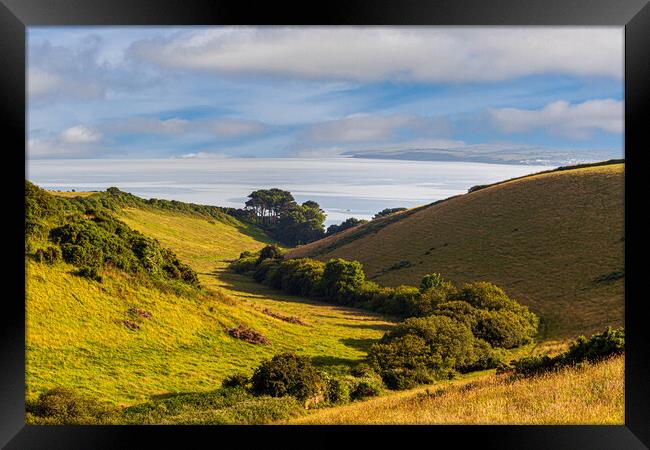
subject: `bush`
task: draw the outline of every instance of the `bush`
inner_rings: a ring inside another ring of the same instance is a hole
[[[376,378],[365,377],[358,380],[352,387],[350,393],[350,400],[360,400],[364,398],[370,397],[377,396],[381,393],[382,389],[382,382],[380,378]]]
[[[257,267],[253,275],[254,280],[260,283],[268,284],[273,281],[274,275],[276,271],[280,264],[279,261],[272,259],[266,259],[257,265]]]
[[[492,310],[500,310],[506,308],[512,308],[516,303],[508,297],[502,289],[492,283],[486,282],[476,282],[464,285],[462,290],[455,296],[454,300],[460,300],[468,303],[476,308]]]
[[[377,374],[373,368],[369,364],[363,363],[359,363],[353,367],[350,371],[351,375],[358,378],[369,377],[377,377]]]
[[[478,322],[479,310],[470,305],[469,303],[462,301],[454,300],[456,301],[449,301],[438,304],[436,308],[433,312],[433,314],[446,316],[463,323],[473,330]]]
[[[325,266],[322,281],[322,288],[325,296],[337,302],[344,304],[353,299],[353,295],[363,284],[365,280],[365,275],[361,264],[356,261],[347,261],[338,257],[337,259],[331,259]]]
[[[455,289],[451,283],[448,282],[444,282],[439,285],[427,288],[424,292],[420,289],[420,295],[413,297],[412,301],[408,304],[405,316],[408,317],[422,317],[434,314],[437,307],[441,304],[446,302],[449,296],[455,292]]]
[[[257,262],[258,264],[265,260],[270,259],[283,259],[283,251],[279,246],[275,244],[270,245],[266,246],[260,250],[259,256]]]
[[[269,395],[273,397],[292,396],[300,400],[304,401],[316,396],[324,391],[324,379],[312,364],[310,358],[290,353],[277,355],[269,360],[265,360],[255,371],[251,379],[252,385],[252,392],[258,395]]]
[[[537,331],[526,319],[512,311],[506,310],[481,310],[477,312],[478,319],[472,330],[476,337],[483,339],[493,346],[507,349],[517,347],[525,344],[531,342]]]
[[[75,272],[76,275],[98,282],[102,282],[102,277],[99,273],[97,267],[91,266],[84,266]]]
[[[599,334],[594,334],[589,340],[583,336],[579,336],[575,341],[571,343],[568,351],[553,357],[545,356],[539,356],[525,357],[510,363],[510,367],[505,367],[501,369],[502,372],[513,371],[515,375],[528,376],[534,376],[563,367],[579,364],[586,361],[593,362],[599,361],[620,354],[624,352],[625,341],[624,328],[614,330],[610,326],[606,330]]]
[[[60,247],[54,246],[49,246],[45,249],[40,249],[36,250],[35,255],[36,260],[40,262],[44,262],[50,264],[54,263],[62,259],[62,255]]]
[[[321,284],[325,266],[322,262],[305,258],[306,259],[294,259],[283,262],[278,269],[281,280],[281,287],[283,291],[293,294],[309,296],[318,296],[321,292]]]
[[[246,256],[248,257],[243,257],[237,260],[230,264],[230,268],[236,273],[240,273],[240,274],[249,272],[254,271],[257,266],[257,257],[253,256]]]
[[[237,373],[226,377],[222,382],[222,387],[227,388],[237,388],[235,387],[247,388],[250,383],[250,378],[246,375],[242,373]]]
[[[609,326],[603,333],[593,335],[589,340],[582,336],[578,337],[570,346],[569,350],[563,356],[563,362],[566,364],[572,364],[586,360],[592,362],[623,353],[625,345],[625,333],[623,328],[614,330]]]
[[[67,388],[58,387],[49,390],[41,394],[36,402],[29,405],[27,412],[41,419],[39,422],[51,424],[90,424],[101,423],[109,420],[114,411],[92,398],[81,395],[72,390]]]
[[[445,281],[440,273],[433,273],[423,277],[420,284],[419,288],[420,292],[425,292],[432,288],[437,288],[441,287]]]
[[[349,403],[351,399],[350,396],[350,383],[347,381],[340,378],[328,378],[326,384],[325,399],[329,404],[333,405]]]
[[[380,342],[372,346],[369,352],[369,357],[373,365],[378,368],[385,383],[392,386],[410,386],[424,379],[430,380],[449,377],[457,369],[476,363],[474,336],[466,325],[444,316],[430,316],[423,318],[409,318],[384,335]]]

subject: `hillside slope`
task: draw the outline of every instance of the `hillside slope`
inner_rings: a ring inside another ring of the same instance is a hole
[[[581,367],[565,369],[557,373],[550,373],[536,378],[519,380],[512,382],[487,374],[476,379],[452,381],[425,388],[420,388],[345,406],[324,409],[291,421],[295,424],[546,424],[597,424],[620,425],[624,424],[624,356],[619,356],[606,361]]]
[[[238,256],[241,251],[259,249],[269,241],[262,233],[229,217],[219,220],[213,217],[149,206],[130,207],[112,213],[132,228],[157,239],[197,272],[205,293],[200,295],[179,295],[173,292],[165,292],[119,270],[103,268],[101,283],[74,275],[74,266],[61,262],[49,264],[26,259],[26,398],[33,399],[41,392],[54,387],[68,387],[118,405],[130,405],[172,392],[203,392],[217,388],[225,376],[240,372],[250,374],[262,359],[287,351],[311,356],[319,367],[329,366],[333,370],[362,359],[369,344],[381,337],[390,323],[378,315],[279,294],[244,277],[223,271],[227,260]],[[254,345],[231,337],[226,330],[241,324],[254,329],[269,339],[271,345]],[[290,323],[269,315],[268,311],[281,316],[297,318],[304,324]],[[137,324],[139,328],[129,328],[125,321]]]
[[[438,272],[458,283],[486,279],[504,288],[508,293],[540,315],[545,321],[545,338],[562,338],[591,333],[608,326],[623,325],[624,304],[624,164],[613,164],[529,176],[489,187],[445,201],[396,214],[340,233],[288,252],[288,257],[311,257],[325,261],[335,256],[362,262],[368,278],[385,285],[418,284],[423,274]]]

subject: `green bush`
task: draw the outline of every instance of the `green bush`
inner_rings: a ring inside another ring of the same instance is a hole
[[[281,279],[281,289],[286,292],[293,294],[308,296],[318,296],[321,292],[321,286],[324,270],[324,263],[315,260],[304,258],[306,259],[294,259],[285,261],[280,265],[279,272]]]
[[[338,257],[337,259],[332,259],[326,263],[323,274],[322,283],[323,292],[325,296],[341,304],[345,304],[352,300],[356,291],[362,286],[365,280],[365,275],[361,264],[356,261],[347,261]]]
[[[236,273],[240,273],[241,274],[254,271],[257,266],[257,256],[247,256],[237,260],[230,264],[230,268]]]
[[[468,303],[463,301],[454,300],[441,303],[437,305],[432,314],[446,316],[458,321],[466,325],[473,330],[478,322],[479,314],[479,310],[475,308]]]
[[[514,307],[515,302],[509,298],[503,290],[492,283],[486,282],[476,282],[465,284],[460,292],[454,296],[453,300],[459,300],[464,301],[475,307],[480,309],[497,310]]]
[[[102,282],[102,277],[99,273],[97,267],[93,266],[84,266],[75,272],[76,275],[98,282]]]
[[[273,282],[275,273],[280,264],[279,260],[271,259],[267,259],[258,264],[253,275],[253,279],[258,282],[263,284],[272,285],[269,283]]]
[[[232,375],[227,376],[222,382],[222,387],[227,388],[232,388],[236,387],[247,388],[250,384],[250,378],[245,374],[241,373],[237,373]]]
[[[275,244],[270,245],[266,246],[260,250],[259,256],[257,262],[259,265],[263,261],[269,259],[283,259],[283,251],[279,246]]]
[[[372,397],[380,395],[382,388],[382,380],[377,377],[365,377],[355,380],[353,385],[350,389],[350,399],[354,401],[363,399],[368,397]]]
[[[392,330],[386,333],[379,343],[372,346],[368,355],[372,364],[378,368],[384,382],[393,386],[409,386],[426,377],[429,380],[449,377],[456,370],[476,363],[475,346],[475,339],[470,330],[466,325],[444,316],[430,316],[422,318],[410,318],[400,323]]]
[[[338,405],[348,403],[350,402],[350,382],[347,381],[340,378],[328,378],[326,382],[325,401],[331,405]]]
[[[437,288],[441,287],[445,281],[440,273],[433,273],[427,275],[422,278],[419,288],[420,292],[425,292],[432,288]]]
[[[509,310],[481,310],[477,312],[478,319],[472,330],[476,337],[483,339],[493,346],[507,349],[517,347],[531,342],[537,331],[524,317]]]
[[[375,371],[371,365],[364,363],[359,363],[353,367],[350,371],[351,375],[358,378],[369,377],[374,377],[376,378],[378,374]]]
[[[404,315],[406,317],[423,317],[433,314],[439,305],[446,302],[449,297],[454,294],[455,290],[454,286],[450,282],[443,282],[435,286],[429,287],[424,291],[420,290],[420,296],[414,296],[408,305]]]
[[[57,387],[49,390],[41,394],[35,402],[27,405],[27,412],[36,417],[36,423],[55,424],[95,424],[109,421],[114,413],[114,411],[94,399],[80,394],[68,388]]]
[[[563,362],[566,364],[572,364],[586,360],[592,362],[623,353],[625,345],[625,333],[623,328],[615,329],[608,327],[606,330],[599,334],[594,335],[588,339],[583,336],[579,336],[570,346],[569,350],[563,356]]]
[[[36,250],[35,255],[35,259],[40,262],[44,262],[50,264],[54,263],[62,259],[62,255],[60,247],[54,246],[49,246],[44,249],[40,249]]]
[[[253,393],[257,395],[268,395],[273,397],[292,396],[300,400],[304,401],[316,396],[324,390],[324,379],[312,364],[310,358],[290,353],[275,355],[271,360],[265,360],[255,371],[251,379]]]
[[[579,364],[586,361],[593,362],[599,361],[623,353],[625,344],[625,334],[623,328],[615,329],[609,327],[601,333],[592,335],[590,339],[580,336],[570,344],[569,350],[554,357],[545,356],[538,356],[526,357],[511,362],[509,367],[505,367],[500,371],[513,371],[515,375],[526,376],[533,376],[563,367]]]

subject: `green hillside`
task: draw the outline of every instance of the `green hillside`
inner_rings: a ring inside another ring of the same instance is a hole
[[[416,285],[425,273],[438,272],[457,283],[479,280],[491,281],[504,288],[506,292],[541,316],[545,323],[544,338],[562,339],[580,334],[589,334],[610,325],[623,325],[624,300],[624,164],[610,164],[600,166],[544,173],[490,186],[448,200],[398,213],[342,232],[288,252],[288,257],[310,257],[325,261],[334,257],[361,261],[368,278],[383,285],[394,286],[402,284]]]
[[[121,270],[106,268],[100,269],[101,283],[74,274],[75,267],[61,261],[50,264],[27,257],[26,323],[26,398],[31,399],[48,389],[59,386],[73,388],[101,400],[120,405],[130,405],[148,400],[151,396],[177,392],[198,392],[214,390],[225,376],[238,372],[250,373],[263,359],[287,350],[311,356],[317,365],[336,371],[363,358],[370,343],[381,337],[390,322],[374,314],[279,294],[244,277],[224,272],[225,261],[239,255],[241,251],[262,248],[269,240],[259,231],[228,216],[220,217],[147,205],[135,205],[117,209],[111,213],[148,237],[157,238],[162,246],[172,249],[181,260],[196,270],[202,287],[200,291],[178,292],[160,287],[139,275],[131,275]],[[226,330],[240,325],[248,326],[266,337],[271,345],[254,345],[231,337]],[[290,323],[268,315],[269,311],[279,316],[299,318],[304,324]],[[106,199],[103,193],[83,197],[88,198]],[[134,323],[139,327],[131,330],[126,322]],[[37,246],[47,245],[39,240]]]

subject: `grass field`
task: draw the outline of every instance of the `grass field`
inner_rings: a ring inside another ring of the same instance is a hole
[[[32,399],[40,392],[56,386],[71,387],[117,405],[129,405],[147,400],[150,396],[174,392],[208,391],[217,387],[225,376],[238,372],[251,373],[262,359],[286,351],[312,356],[317,365],[336,371],[363,358],[370,343],[380,337],[391,323],[376,315],[290,296],[283,296],[242,276],[233,275],[224,271],[225,260],[235,257],[243,250],[253,250],[265,245],[263,236],[253,229],[195,216],[148,208],[125,210],[121,217],[132,227],[158,239],[199,272],[201,282],[213,293],[196,298],[187,298],[161,292],[119,272],[104,272],[104,282],[98,283],[71,274],[73,267],[62,263],[51,266],[31,261],[27,263],[27,315],[26,370],[27,398]],[[230,337],[225,329],[243,324],[260,332],[272,342],[269,346],[253,345]],[[265,308],[277,313],[300,318],[307,326],[285,322],[262,313]],[[151,319],[141,319],[128,312],[132,306],[152,313]],[[135,321],[141,328],[133,331],[124,326],[123,320]]]
[[[598,364],[569,369],[535,378],[510,381],[492,374],[486,374],[473,378],[447,382],[424,388],[420,388],[341,407],[323,409],[289,422],[295,424],[567,424],[583,424],[622,425],[624,421],[624,356],[619,356]]]
[[[402,284],[417,285],[422,276],[436,271],[458,283],[486,279],[504,288],[509,294],[541,316],[545,320],[544,338],[559,340],[581,334],[590,334],[608,326],[622,326],[624,312],[624,164],[614,164],[531,176],[490,187],[395,217],[384,227],[368,224],[290,251],[289,257],[309,256],[325,261],[332,257],[358,260],[363,263],[367,276],[378,283],[391,286]],[[394,270],[390,267],[401,261],[408,261],[409,267]]]

